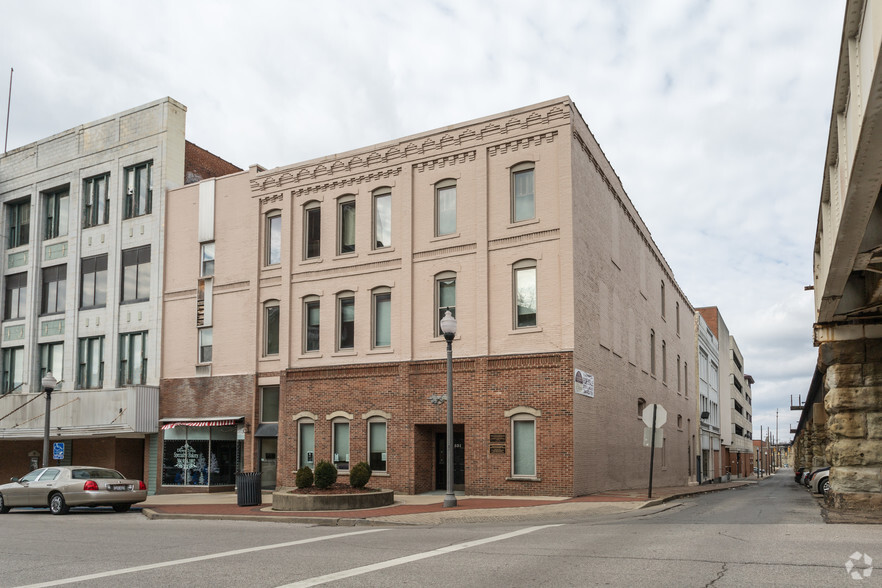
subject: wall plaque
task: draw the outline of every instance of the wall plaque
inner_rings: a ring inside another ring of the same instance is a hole
[[[491,445],[489,449],[489,453],[492,454],[504,454],[506,453],[505,449],[505,445]]]
[[[492,434],[491,432],[490,436],[490,443],[506,443],[506,433],[500,433]]]

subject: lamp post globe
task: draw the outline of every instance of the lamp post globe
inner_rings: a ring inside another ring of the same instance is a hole
[[[47,372],[41,380],[41,385],[46,397],[46,406],[44,420],[44,430],[43,457],[42,464],[44,468],[49,466],[49,457],[50,437],[49,439],[50,425],[51,395],[58,383],[56,379],[51,372]]]
[[[452,377],[452,342],[456,333],[457,322],[448,308],[440,322],[440,327],[447,343],[447,402],[446,437],[446,491],[442,507],[456,507],[457,503],[453,488],[454,482],[453,477],[454,473],[453,429],[453,400]]]

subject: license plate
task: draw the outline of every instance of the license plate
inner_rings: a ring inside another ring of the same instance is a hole
[[[109,484],[107,487],[108,490],[113,491],[126,491],[130,489],[130,485],[116,484]]]

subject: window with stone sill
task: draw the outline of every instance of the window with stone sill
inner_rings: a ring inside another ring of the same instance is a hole
[[[385,473],[387,470],[387,422],[383,419],[372,419],[367,422],[368,432],[368,462],[371,469],[374,473]]]
[[[512,454],[512,477],[535,478],[537,474],[536,443],[536,417],[530,414],[524,413],[511,416]]]
[[[298,468],[309,467],[314,470],[315,468],[315,425],[313,420],[309,419],[301,419],[298,423]]]
[[[46,193],[43,195],[44,205],[44,238],[48,240],[68,234],[69,200],[69,190],[65,187],[64,189]]]
[[[22,272],[5,276],[4,319],[8,320],[24,318],[26,313],[27,295],[27,272]]]
[[[124,207],[124,220],[152,213],[152,162],[146,162],[125,169],[125,181],[126,189]]]
[[[6,204],[7,224],[7,248],[13,248],[23,246],[29,244],[30,216],[30,198],[29,198]]]
[[[516,165],[511,168],[511,219],[513,223],[529,220],[535,218],[535,199],[534,180],[535,164],[532,162],[523,162]]]

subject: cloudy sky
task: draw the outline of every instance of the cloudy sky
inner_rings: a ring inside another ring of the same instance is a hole
[[[803,290],[812,280],[812,252],[845,0],[718,0],[426,1],[211,2],[154,0],[150,2],[3,2],[0,23],[0,89],[4,106],[10,67],[14,70],[8,149],[167,95],[187,105],[187,138],[242,167],[255,163],[273,167],[360,147],[569,94],[588,123],[694,306],[718,306],[745,357],[745,370],[754,376],[754,428],[775,426],[775,411],[780,408],[780,438],[785,440],[798,415],[789,411],[790,395],[806,394],[818,354],[812,345],[812,293]]]

